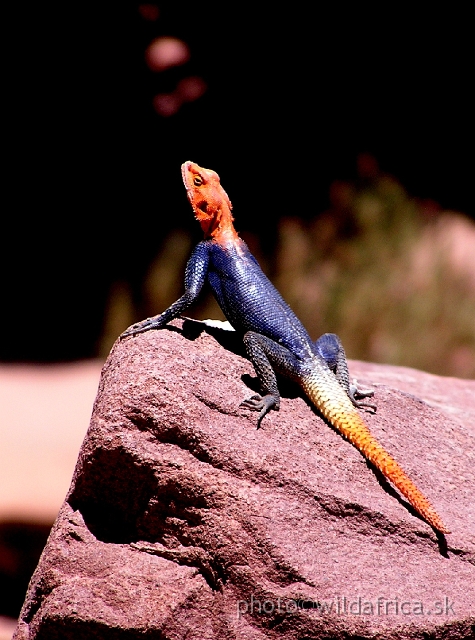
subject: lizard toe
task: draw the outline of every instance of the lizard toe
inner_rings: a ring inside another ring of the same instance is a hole
[[[254,395],[242,402],[239,406],[255,411],[259,411],[259,415],[257,421],[257,428],[260,428],[262,420],[271,409],[279,410],[280,400],[273,395],[269,394],[264,396]]]
[[[260,404],[262,400],[262,396],[256,394],[242,401],[240,404],[241,407],[249,408],[251,410],[260,410]]]
[[[356,379],[350,384],[348,394],[354,406],[361,409],[368,411],[370,413],[376,413],[377,408],[375,404],[372,403],[365,400],[365,398],[372,397],[374,396],[374,390],[370,389],[363,389],[358,387]]]

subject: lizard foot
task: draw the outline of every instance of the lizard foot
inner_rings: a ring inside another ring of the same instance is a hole
[[[134,324],[123,332],[120,336],[121,340],[126,337],[130,336],[134,336],[139,333],[145,332],[152,329],[159,329],[164,325],[160,320],[160,315],[158,316],[150,317],[140,322]]]
[[[263,396],[256,394],[245,400],[239,405],[251,410],[260,412],[257,421],[257,428],[260,428],[262,419],[272,409],[279,410],[280,404],[280,399],[270,394]]]
[[[366,401],[363,399],[374,396],[374,390],[370,389],[362,389],[358,387],[356,378],[352,382],[349,386],[349,396],[353,404],[357,407],[365,410],[371,413],[376,413],[377,408],[375,404]]]

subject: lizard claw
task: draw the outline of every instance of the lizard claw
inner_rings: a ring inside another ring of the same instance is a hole
[[[256,394],[245,400],[239,405],[243,407],[251,410],[260,412],[257,421],[257,428],[259,429],[261,425],[261,422],[265,415],[272,409],[279,410],[280,403],[278,398],[270,394],[263,396]]]

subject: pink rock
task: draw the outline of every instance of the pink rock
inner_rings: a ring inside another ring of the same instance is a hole
[[[18,639],[136,638],[159,639],[370,638],[472,637],[475,621],[475,560],[474,445],[475,382],[439,377],[409,369],[350,362],[350,371],[364,387],[375,383],[376,415],[365,414],[369,427],[431,501],[453,534],[439,537],[369,465],[359,452],[319,417],[294,386],[285,384],[281,409],[265,417],[261,430],[255,430],[256,414],[240,409],[238,404],[252,393],[253,366],[239,354],[240,345],[231,332],[214,331],[228,349],[207,333],[185,339],[176,322],[173,330],[151,331],[115,344],[104,367],[89,430],[82,446],[70,490],[61,509],[27,593],[14,638]]]

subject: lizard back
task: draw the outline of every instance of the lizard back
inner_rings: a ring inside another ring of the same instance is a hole
[[[224,244],[211,240],[204,241],[208,246],[209,256],[208,281],[224,314],[237,331],[252,331],[267,336],[288,349],[301,361],[314,356],[314,346],[308,333],[293,311],[263,272],[243,240],[239,239]]]

